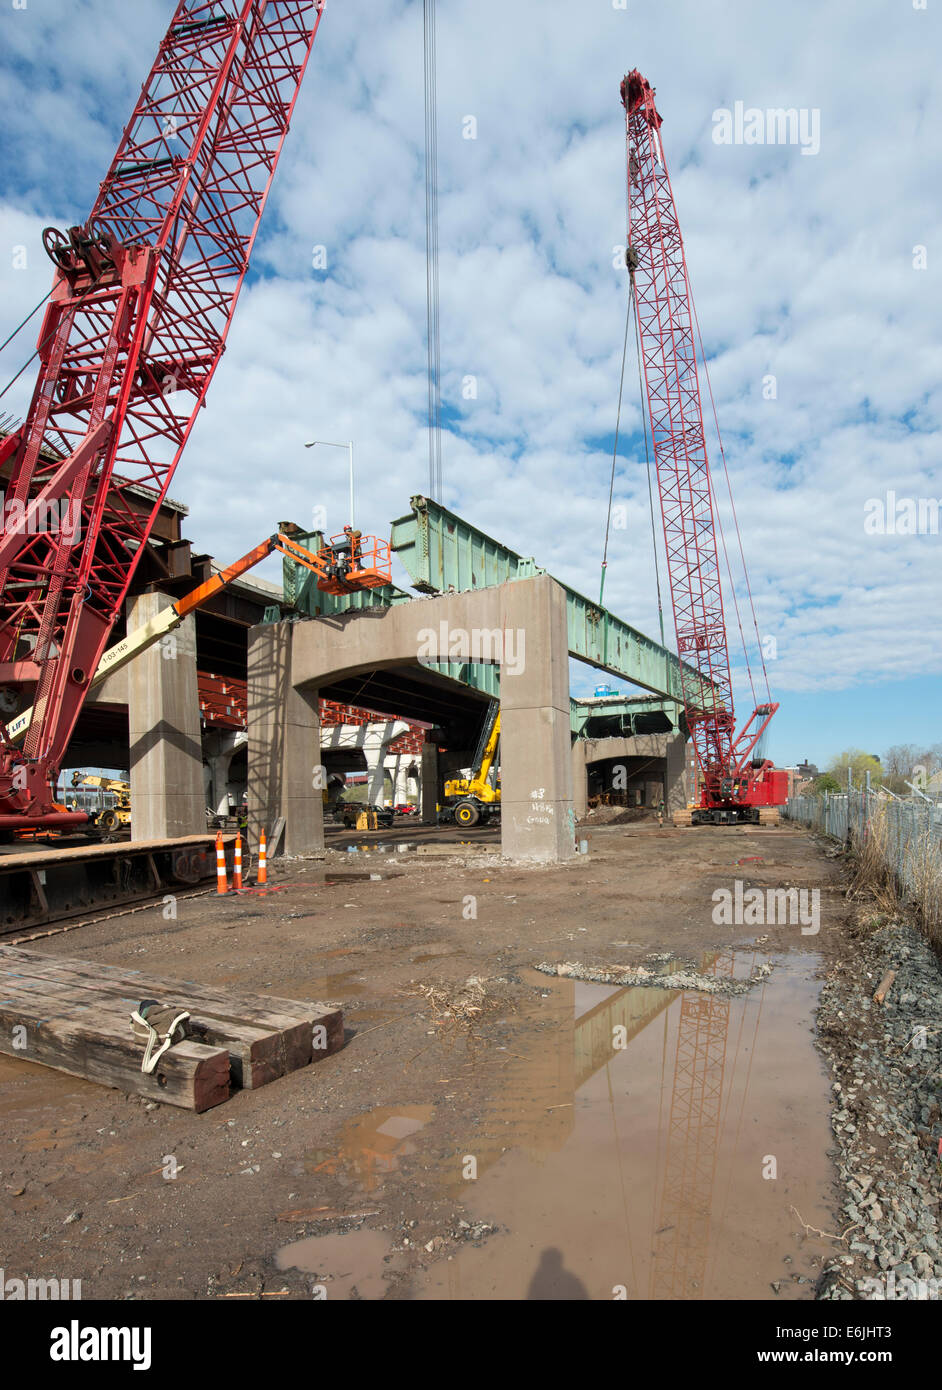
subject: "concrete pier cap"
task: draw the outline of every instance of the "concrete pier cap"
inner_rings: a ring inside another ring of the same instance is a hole
[[[504,856],[518,862],[560,862],[575,855],[566,591],[547,575],[370,610],[255,627],[249,637],[248,708],[250,829],[270,828],[279,815],[286,817],[285,853],[301,854],[324,849],[322,803],[316,771],[320,761],[317,692],[333,681],[362,672],[447,660],[494,662],[500,665],[501,741],[501,849]]]

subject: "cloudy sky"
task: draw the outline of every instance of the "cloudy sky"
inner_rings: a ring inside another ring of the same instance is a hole
[[[445,504],[590,596],[598,592],[627,292],[612,251],[624,238],[625,169],[620,77],[637,65],[657,89],[658,107],[758,614],[778,712],[769,751],[778,762],[823,761],[843,747],[942,742],[934,711],[942,686],[942,646],[937,638],[940,534],[887,534],[871,501],[942,498],[939,181],[939,0],[791,0],[707,0],[438,0],[441,310]],[[170,492],[189,506],[188,537],[223,561],[241,553],[284,518],[309,526],[313,507],[325,506],[332,531],[347,521],[345,454],[302,447],[312,437],[355,441],[359,526],[383,534],[414,493],[427,491],[422,0],[329,0],[224,358]],[[84,220],[174,7],[170,0],[0,0],[0,340],[50,287],[40,230]],[[612,610],[654,636],[658,623],[637,382],[628,374],[614,499],[627,507],[627,528],[613,532],[605,597]],[[794,108],[807,114],[807,144],[719,143],[720,115],[742,108]],[[0,358],[1,389],[33,349],[24,333]],[[0,401],[0,411],[26,409],[28,375]],[[577,667],[573,693],[591,692],[597,673]],[[749,714],[748,689],[737,676],[738,713]],[[477,399],[462,395],[465,378],[476,378]],[[326,268],[314,268],[314,247],[325,247]]]

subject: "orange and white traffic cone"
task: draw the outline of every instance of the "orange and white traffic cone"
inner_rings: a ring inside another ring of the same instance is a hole
[[[241,835],[237,833],[234,849],[234,865],[233,886],[234,890],[238,892],[242,891],[242,842]]]
[[[218,831],[216,839],[217,882],[217,894],[224,894],[228,892],[228,882],[224,847],[222,833]]]
[[[261,830],[260,835],[258,854],[257,884],[262,885],[267,883],[267,848],[265,832]]]

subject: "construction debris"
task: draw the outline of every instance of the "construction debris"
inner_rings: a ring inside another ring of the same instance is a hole
[[[601,803],[590,807],[585,816],[577,821],[577,825],[589,827],[607,825],[618,825],[657,819],[657,813],[652,809],[641,807],[627,807]]]
[[[942,1055],[942,978],[934,950],[914,923],[898,920],[856,937],[849,958],[839,961],[828,971],[819,1006],[817,1044],[831,1070],[833,1102],[831,1122],[837,1149],[836,1163],[843,1201],[837,1227],[845,1232],[845,1249],[827,1270],[817,1297],[830,1300],[865,1299],[934,1299],[942,1277],[942,1221],[939,1210],[941,1120],[938,1086]],[[873,1006],[889,975],[895,977],[896,990],[878,1007]],[[876,994],[871,995],[873,979],[881,980]]]
[[[896,969],[891,969],[885,974],[878,987],[873,997],[875,1001],[880,1004],[884,1003],[887,995],[896,977]]]
[[[502,1001],[488,988],[489,981],[474,975],[458,986],[445,984],[416,983],[409,992],[419,995],[428,1001],[445,1033],[453,1038],[463,1032],[471,1043],[475,1038],[475,1025],[484,1015],[498,1007]]]
[[[667,973],[655,972],[642,967],[592,967],[573,962],[556,964],[541,962],[534,968],[545,974],[621,986],[640,986],[674,990],[688,990],[713,994],[738,995],[747,993],[752,986],[765,980],[772,973],[773,963],[768,962],[756,968],[748,978],[739,980],[702,974],[691,969]]]

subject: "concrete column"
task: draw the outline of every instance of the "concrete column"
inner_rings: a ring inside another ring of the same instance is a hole
[[[216,731],[204,741],[209,775],[208,804],[212,806],[216,814],[222,816],[229,815],[229,793],[228,786],[230,765],[235,754],[246,742],[246,734],[240,730]]]
[[[666,757],[664,801],[666,810],[668,814],[686,807],[690,795],[687,774],[687,745],[682,733],[678,731],[666,739]]]
[[[505,713],[502,759],[502,849],[511,857],[551,862],[574,855],[568,676],[568,645],[565,592],[546,575],[501,585],[393,606],[368,618],[353,613],[329,620],[314,618],[291,626],[291,659],[293,684],[314,687],[364,671],[420,664],[440,646],[443,660],[491,660],[501,664],[501,700]],[[424,820],[431,820],[439,786],[433,747],[423,753]]]
[[[232,758],[232,751],[227,751],[213,756],[210,761],[210,770],[212,782],[213,809],[217,815],[227,816],[229,812],[228,773]]]
[[[580,820],[586,815],[588,807],[586,744],[584,740],[577,739],[572,743],[571,752],[571,760],[573,784],[573,807],[575,819]]]
[[[400,768],[402,759],[400,755],[387,753],[384,758],[384,774],[390,778],[390,798],[393,808],[404,799],[400,794],[401,774]]]
[[[438,751],[435,743],[427,741],[422,745],[421,756],[420,781],[421,788],[420,807],[422,822],[426,824],[437,824],[438,780]]]
[[[195,621],[191,615],[169,636],[137,655],[127,669],[130,775],[132,811],[132,833],[134,840],[169,838],[206,832],[199,702],[197,685]],[[171,598],[159,593],[146,593],[129,600],[127,612],[128,632],[135,630],[172,604]]]
[[[283,623],[256,626],[249,633],[247,718],[249,835],[254,848],[262,828],[270,838],[276,819],[285,816],[284,853],[299,856],[324,849],[322,789],[314,773],[321,763],[318,694],[314,688],[297,689],[291,678],[292,624]]]
[[[572,757],[571,752],[567,616],[564,590],[546,575],[527,585],[511,581],[501,587],[501,613],[503,632],[503,659],[501,665],[501,746],[500,750],[502,853],[509,858],[551,862],[568,859],[575,854]]]
[[[405,782],[405,768],[407,760],[402,754],[387,754],[384,761],[384,768],[390,779],[390,793],[392,805],[395,806],[408,800]]]
[[[367,764],[367,782],[368,790],[367,799],[370,804],[374,805],[383,806],[385,802],[385,753],[382,747],[363,748]]]
[[[397,737],[408,730],[408,725],[400,721],[395,720],[369,724],[364,732],[362,747],[367,764],[368,778],[368,799],[371,804],[382,806],[386,800],[386,788],[385,777],[388,745]]]
[[[414,754],[396,754],[387,761],[387,767],[393,775],[393,805],[405,803],[418,804],[419,799],[415,777],[416,759]]]

